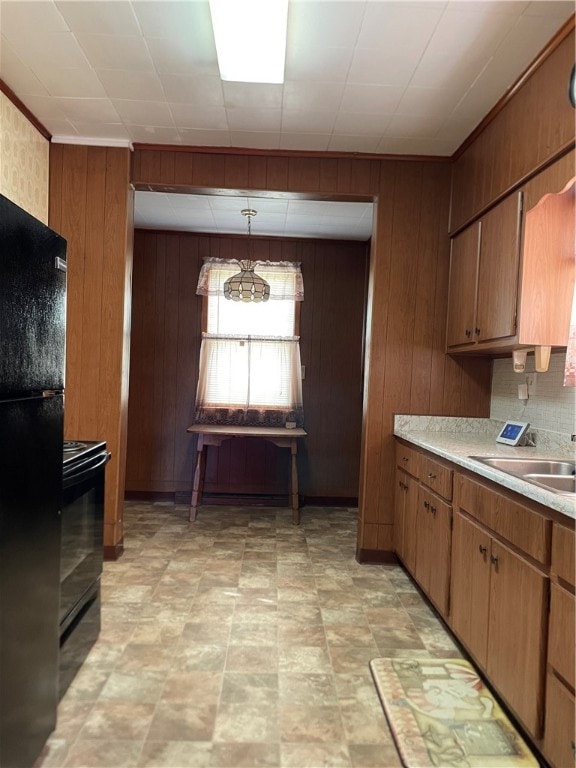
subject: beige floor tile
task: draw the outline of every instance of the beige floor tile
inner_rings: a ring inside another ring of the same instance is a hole
[[[147,704],[130,701],[102,700],[95,704],[85,721],[79,735],[79,739],[143,740],[145,738],[155,710],[155,704]]]
[[[213,734],[217,708],[215,704],[201,702],[194,698],[188,702],[182,702],[162,701],[157,704],[150,726],[147,739],[151,741],[210,741]]]
[[[280,768],[280,747],[278,743],[213,743],[212,754],[210,768]]]
[[[211,742],[169,741],[147,741],[144,745],[141,756],[138,761],[138,768],[210,768],[211,764],[212,746]]]
[[[142,750],[143,743],[139,741],[100,739],[79,739],[71,746],[64,764],[65,768],[130,768],[136,765]]]
[[[344,741],[344,733],[339,706],[295,705],[279,705],[280,737],[282,742],[299,743],[340,742]]]
[[[267,703],[260,704],[246,703],[242,704],[223,702],[219,708],[214,731],[214,742],[253,743],[271,742],[278,743],[279,733],[277,707]]]

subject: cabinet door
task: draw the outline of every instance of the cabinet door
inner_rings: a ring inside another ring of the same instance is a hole
[[[489,565],[490,549],[490,538],[488,534],[464,517],[459,512],[455,512],[452,533],[451,585],[451,627],[470,651],[478,663],[485,667],[487,654],[489,591],[490,569]]]
[[[429,513],[430,522],[429,529],[431,535],[429,546],[427,585],[428,595],[441,614],[446,617],[448,610],[448,605],[450,574],[450,557],[451,545],[452,509],[450,505],[432,495],[428,498],[430,502]]]
[[[544,680],[546,637],[546,611],[548,602],[549,579],[525,560],[501,544],[492,540],[491,561],[490,599],[487,672],[491,680],[533,736],[537,738],[541,737],[544,694]]]
[[[417,508],[418,484],[416,480],[407,475],[405,481],[407,487],[405,495],[403,541],[404,563],[411,574],[415,575],[416,561],[417,527]]]
[[[413,574],[425,593],[428,594],[429,590],[429,583],[430,561],[432,555],[431,550],[433,546],[431,524],[429,493],[419,485],[417,495],[416,529],[417,528],[415,563],[415,568]]]
[[[483,217],[478,276],[477,309],[474,336],[475,341],[484,341],[514,336],[516,332],[516,316],[519,272],[521,193],[507,198]]]
[[[477,283],[477,273],[480,243],[480,223],[475,223],[466,229],[452,240],[451,247],[449,292],[448,301],[447,334],[447,347],[471,344],[475,341],[474,333],[475,323]]]
[[[543,751],[545,756],[554,768],[567,768],[574,767],[576,763],[575,756],[575,700],[573,694],[550,672],[547,679],[546,702],[546,718],[544,744]]]
[[[406,481],[407,476],[406,473],[396,469],[395,505],[394,503],[394,545],[395,551],[402,560],[404,560],[404,528],[405,504],[408,487]]]

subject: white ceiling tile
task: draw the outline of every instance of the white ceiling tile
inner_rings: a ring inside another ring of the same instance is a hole
[[[223,106],[222,82],[219,77],[205,77],[187,76],[167,73],[159,76],[168,102],[177,103],[199,104],[205,106]]]
[[[458,144],[454,142],[444,142],[440,139],[424,138],[420,138],[384,137],[380,142],[378,148],[378,152],[385,154],[389,154],[416,155],[420,154],[429,155],[443,155],[450,154],[457,149]]]
[[[31,20],[34,19],[34,27],[47,33],[68,31],[68,26],[55,4],[44,0],[21,2],[7,2],[3,0],[1,8],[1,22],[2,34],[6,39],[20,41],[30,35]]]
[[[154,69],[152,60],[145,42],[141,36],[125,36],[82,33],[76,37],[85,54],[95,69],[102,69],[111,70],[115,69],[152,71]]]
[[[418,64],[421,54],[400,55],[400,51],[389,48],[373,49],[359,49],[355,50],[348,77],[348,83],[399,86],[407,86]]]
[[[31,94],[26,96],[23,100],[26,106],[42,123],[46,124],[45,121],[51,118],[62,120],[66,119],[65,105],[60,105],[57,100],[49,96],[35,95]]]
[[[146,101],[124,100],[119,99],[112,101],[113,105],[121,119],[128,124],[144,124],[158,126],[174,126],[174,121],[169,105],[162,101]]]
[[[311,48],[300,44],[293,44],[286,50],[285,81],[315,81],[345,83],[354,51],[354,47],[344,48],[330,47],[317,45]]]
[[[182,209],[187,210],[192,209],[197,212],[200,213],[204,211],[211,211],[211,197],[208,195],[171,194],[170,194],[169,199],[171,205],[174,210]]]
[[[303,2],[294,2],[289,5],[287,47],[291,48],[294,43],[310,48],[316,47],[318,43],[318,31],[323,38],[330,39],[332,45],[336,47],[349,47],[354,45],[358,36],[361,26],[366,4],[363,0],[352,0],[330,3],[323,0],[307,0]]]
[[[97,73],[110,99],[153,101],[164,100],[164,92],[158,76],[155,72],[97,69]]]
[[[215,215],[219,215],[223,212],[234,213],[238,212],[243,208],[252,207],[248,198],[244,196],[220,195],[214,195],[210,200],[210,205]]]
[[[111,34],[128,35],[140,34],[140,29],[132,8],[132,4],[123,0],[114,0],[114,2],[94,2],[90,0],[86,0],[79,2],[70,2],[70,0],[57,0],[56,6],[66,21],[70,29],[75,33]]]
[[[330,140],[328,147],[330,151],[359,152],[365,152],[367,153],[376,152],[381,138],[381,134],[373,135],[349,135],[341,134],[339,135],[333,134]]]
[[[307,111],[295,111],[284,109],[282,113],[282,131],[293,133],[331,133],[336,119],[336,112],[323,111],[319,112]]]
[[[199,107],[194,105],[184,104],[171,104],[170,106],[175,124],[181,129],[188,128],[198,130],[207,130],[228,131],[228,126],[227,115],[224,107],[218,106]]]
[[[390,122],[392,115],[377,114],[340,112],[336,120],[333,131],[334,135],[382,135],[385,131]]]
[[[120,122],[119,117],[111,102],[107,99],[101,98],[73,98],[59,97],[52,99],[69,118],[73,122],[80,121],[85,122],[92,121],[96,124]]]
[[[178,131],[174,128],[169,127],[147,126],[127,126],[132,141],[138,143],[176,144],[181,143]]]
[[[369,48],[392,47],[395,51],[404,52],[417,50],[421,51],[433,33],[445,9],[445,3],[422,3],[416,10],[412,5],[405,2],[368,2],[366,8],[363,23],[357,42],[359,48]]]
[[[299,133],[289,132],[281,135],[279,148],[287,150],[308,151],[327,151],[331,134],[323,134]]]
[[[209,131],[191,129],[179,128],[179,134],[181,139],[181,143],[186,146],[231,146],[229,131],[217,131],[213,130]]]
[[[103,139],[107,138],[114,139],[129,139],[129,131],[123,123],[103,123],[98,125],[91,121],[87,123],[80,120],[74,122],[74,126],[76,130],[80,135],[94,138]]]
[[[535,0],[532,2],[527,3],[527,7],[524,11],[524,15],[534,15],[550,17],[554,16],[561,20],[566,20],[574,13],[575,9],[573,0]]]
[[[286,110],[311,110],[316,111],[323,110],[336,111],[340,106],[344,89],[344,83],[322,82],[300,82],[288,81],[284,83],[282,106]]]
[[[32,70],[23,64],[6,40],[3,37],[0,41],[0,77],[7,83],[9,83],[13,91],[21,98],[28,95],[49,96],[48,92],[40,80]]]
[[[223,81],[222,84],[224,100],[224,107],[231,108],[280,109],[282,105],[282,100],[283,86],[278,84],[248,83]]]
[[[392,114],[395,110],[406,88],[398,86],[363,85],[359,84],[347,84],[344,89],[341,105],[341,109],[346,112],[367,113],[377,113]]]
[[[280,141],[280,133],[275,131],[262,131],[236,130],[234,131],[230,130],[230,145],[237,147],[252,147],[262,149],[278,149]]]
[[[50,68],[82,68],[87,66],[87,60],[82,50],[73,35],[69,32],[53,32],[45,34],[35,27],[29,31],[24,40],[14,44],[15,49],[19,58],[25,57],[27,65],[39,75],[44,71]]]
[[[204,0],[196,0],[192,2],[182,2],[178,0],[149,0],[143,1],[137,0],[133,5],[143,33],[147,37],[171,38],[175,34],[187,36],[192,46],[197,42],[198,38],[207,37],[213,38],[211,20],[208,2]]]
[[[256,208],[259,214],[266,215],[281,215],[285,216],[289,209],[289,205],[290,201],[288,199],[265,197],[248,197],[248,206]]]
[[[387,136],[417,139],[430,137],[435,135],[444,123],[445,116],[424,116],[404,115],[396,114],[391,118],[386,131]]]
[[[201,39],[199,44],[192,44],[189,38],[182,34],[177,34],[169,38],[146,37],[146,43],[156,69],[159,73],[181,74],[189,76],[192,72],[197,76],[220,77],[215,48],[212,40]]]
[[[405,91],[397,107],[397,113],[409,115],[438,115],[443,117],[452,112],[464,94],[464,90],[457,88],[424,88],[416,86],[409,86]]]
[[[51,96],[58,97],[76,97],[78,93],[82,93],[83,97],[98,98],[106,97],[106,92],[95,72],[90,69],[62,69],[50,68],[42,73],[41,77],[43,84]]]
[[[255,109],[235,108],[226,110],[229,127],[231,131],[263,131],[268,132],[275,131],[279,131],[281,126],[281,110],[277,109]]]
[[[42,121],[47,130],[50,132],[53,137],[58,136],[73,136],[77,137],[81,135],[75,127],[67,119],[61,120],[53,118],[49,118],[43,121]]]

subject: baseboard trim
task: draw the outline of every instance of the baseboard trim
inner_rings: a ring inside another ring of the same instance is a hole
[[[124,551],[124,542],[123,537],[121,541],[114,545],[105,545],[103,548],[103,556],[105,561],[115,561],[119,559],[122,555]]]
[[[400,563],[396,555],[393,551],[381,550],[372,550],[359,548],[356,552],[356,561],[362,564],[376,564],[395,565]]]
[[[145,501],[152,502],[156,501],[173,502],[176,494],[173,492],[149,491],[125,491],[124,499],[128,501]],[[188,493],[188,502],[190,497]]]

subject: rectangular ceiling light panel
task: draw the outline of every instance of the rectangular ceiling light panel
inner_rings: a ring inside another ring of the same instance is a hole
[[[220,73],[222,80],[243,82],[266,83],[283,83],[284,76],[288,5],[288,0],[209,0]]]

